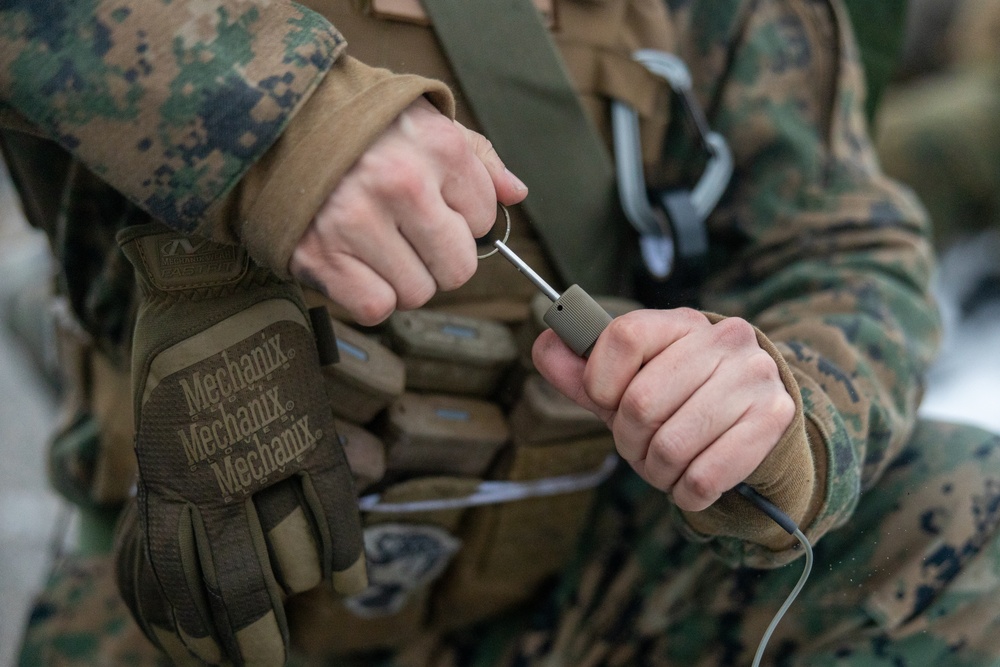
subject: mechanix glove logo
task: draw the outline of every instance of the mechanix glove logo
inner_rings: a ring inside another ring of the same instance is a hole
[[[190,419],[176,430],[177,455],[187,466],[186,477],[193,479],[213,472],[220,497],[227,503],[259,491],[276,478],[284,475],[291,466],[298,466],[325,435],[316,418],[310,426],[310,408],[318,407],[309,399],[317,397],[320,407],[326,396],[313,397],[294,384],[306,372],[296,351],[311,341],[302,337],[302,328],[283,319],[269,324],[257,334],[239,341],[202,361],[171,374],[177,354],[184,354],[183,347],[159,356],[153,365],[170,379],[156,385],[159,403],[173,409],[149,415],[151,429],[162,417],[186,416]],[[248,317],[291,317],[296,313],[282,312],[284,303],[278,302],[251,308]],[[202,341],[196,337],[191,344],[199,345]],[[292,394],[301,401],[297,406]],[[165,429],[175,424],[164,424]]]
[[[177,235],[156,224],[126,229],[118,240],[137,271],[143,296],[136,323],[133,368],[139,476],[137,542],[127,550],[129,567],[147,571],[144,576],[119,565],[120,586],[147,633],[176,660],[194,655],[209,663],[284,664],[288,632],[282,604],[283,596],[302,592],[327,579],[341,593],[353,594],[366,586],[365,566],[357,505],[351,474],[336,434],[309,319],[297,288],[250,262],[241,249]]]

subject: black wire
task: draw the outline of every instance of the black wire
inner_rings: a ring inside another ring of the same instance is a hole
[[[791,519],[769,500],[763,496],[743,481],[734,488],[747,499],[788,533],[793,536],[798,527]]]

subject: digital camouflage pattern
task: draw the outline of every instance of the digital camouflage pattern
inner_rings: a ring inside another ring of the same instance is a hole
[[[926,291],[933,265],[925,215],[914,197],[881,174],[867,135],[862,74],[844,10],[838,3],[758,2],[734,23],[709,22],[717,10],[713,3],[692,3],[680,9],[674,18],[693,42],[681,50],[705,99],[711,123],[728,138],[737,165],[730,188],[709,223],[716,255],[702,297],[706,310],[748,318],[773,341],[792,368],[801,390],[810,441],[826,444],[816,463],[820,484],[825,484],[825,500],[805,532],[814,541],[849,519],[863,491],[872,487],[909,438],[924,372],[937,344],[938,317]],[[768,567],[785,563],[799,555],[791,549],[775,554],[745,542],[718,540],[715,546],[729,562]],[[743,500],[732,494],[730,512],[738,511]]]
[[[113,563],[106,555],[92,556],[69,555],[59,559],[45,585],[45,590],[34,602],[22,642],[18,665],[22,667],[68,667],[86,665],[112,665],[124,667],[166,667],[171,664],[147,640],[129,613],[117,590],[113,575]]]
[[[14,0],[0,5],[0,88],[6,103],[156,218],[183,232],[198,232],[211,204],[228,191],[279,135],[296,109],[308,97],[344,46],[341,36],[321,17],[291,2],[230,0],[207,3],[85,1],[41,4],[27,0]]]
[[[876,493],[865,494],[846,529],[832,531],[815,549],[815,565],[805,588],[775,631],[761,664],[783,667],[987,667],[1000,664],[1000,543],[995,536],[1000,513],[1000,436],[963,425],[921,420],[906,447],[886,471]],[[669,500],[624,469],[604,489],[577,559],[556,587],[538,606],[438,643],[418,643],[395,657],[371,656],[323,661],[292,660],[294,667],[407,667],[418,664],[491,666],[654,665],[666,667],[719,667],[751,664],[762,635],[801,575],[801,562],[777,569],[730,568],[695,542],[684,538],[663,518],[670,513]]]
[[[909,443],[886,471],[875,493],[866,493],[847,527],[830,533],[815,549],[815,565],[810,579],[771,640],[762,664],[786,667],[831,667],[837,665],[901,667],[983,667],[1000,664],[1000,545],[995,536],[1000,513],[1000,436],[968,427],[921,421]],[[669,502],[629,473],[607,488],[584,544],[589,545],[548,603],[521,625],[498,628],[491,640],[452,650],[477,652],[482,664],[533,665],[654,665],[696,667],[750,664],[764,631],[801,574],[801,562],[774,570],[727,567],[694,542],[681,538],[664,520]]]
[[[687,61],[710,123],[729,140],[737,165],[732,184],[710,222],[714,254],[702,304],[708,310],[747,318],[767,334],[791,366],[800,385],[816,470],[824,494],[806,533],[818,545],[815,575],[770,645],[773,665],[1000,665],[997,627],[997,535],[1000,470],[996,437],[968,428],[922,425],[914,431],[922,377],[937,345],[938,317],[927,290],[933,263],[925,212],[910,194],[882,174],[866,134],[863,79],[845,11],[837,0],[671,0],[668,4],[680,55]],[[696,535],[666,499],[625,472],[608,487],[580,561],[539,609],[445,649],[442,665],[495,659],[515,664],[748,664],[761,633],[799,574],[799,566],[800,549],[770,552],[750,542]],[[118,92],[135,88],[107,86],[118,102],[90,125],[71,105],[74,77],[29,77],[12,67],[19,57],[52,36],[37,32],[28,3],[7,3],[0,12],[0,96],[57,139],[97,173],[151,213],[188,232],[260,152],[239,152],[229,137],[198,131],[192,153],[175,128],[210,128],[199,104],[171,106]],[[214,3],[231,11],[193,19],[175,3],[128,2],[83,4],[107,26],[132,25],[148,10],[160,21],[150,40],[172,34],[171,26],[218,30],[220,35],[276,47],[285,35],[324,35],[325,51],[310,41],[295,52],[336,54],[338,38],[314,16],[285,3]],[[223,56],[208,39],[198,54],[231,61],[258,83],[301,67],[289,80],[301,100],[323,69],[303,59],[266,59],[253,49]],[[124,82],[138,41],[109,29],[104,41],[68,39],[94,33],[65,31],[66,44],[107,44],[107,50],[86,57]],[[135,146],[151,133],[157,135],[156,161],[142,151],[108,156],[108,146]],[[694,169],[669,159],[658,179],[690,179]],[[170,79],[208,85],[209,81],[172,68]],[[744,510],[737,496],[719,502],[717,512]],[[428,663],[424,644],[403,656]],[[272,121],[279,103],[261,94]],[[104,142],[107,135],[132,137],[120,144]],[[204,100],[228,88],[207,86]],[[267,143],[253,133],[248,140],[255,149]],[[30,78],[38,93],[19,93]],[[84,9],[71,12],[83,26]]]
[[[853,526],[869,539],[858,540],[855,530],[836,531],[815,548],[816,565],[805,589],[777,630],[764,663],[792,667],[854,665],[897,667],[985,667],[1000,663],[1000,546],[994,531],[1000,515],[1000,437],[972,428],[936,422],[921,422],[908,446],[883,477],[879,494],[868,494],[855,513]],[[630,474],[621,475],[606,487],[584,543],[599,546],[580,555],[557,590],[533,611],[470,632],[447,645],[414,647],[403,659],[380,657],[322,661],[321,665],[407,667],[412,656],[432,665],[565,665],[592,664],[706,666],[748,664],[766,627],[801,573],[797,565],[774,570],[730,569],[662,522],[666,499]],[[20,667],[94,664],[98,654],[118,665],[149,667],[164,664],[145,642],[113,587],[110,558],[66,559],[57,567],[32,612],[21,651]],[[291,667],[320,667],[315,661],[293,656]]]

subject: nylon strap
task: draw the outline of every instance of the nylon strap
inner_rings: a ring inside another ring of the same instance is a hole
[[[523,205],[559,273],[568,284],[576,283],[595,294],[613,294],[624,281],[622,271],[627,224],[618,202],[613,165],[607,149],[579,101],[555,45],[531,0],[421,0],[477,120],[510,169],[528,185],[530,192]]]

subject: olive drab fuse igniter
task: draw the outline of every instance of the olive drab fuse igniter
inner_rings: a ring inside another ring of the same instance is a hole
[[[511,227],[509,211],[501,203],[497,207],[502,211],[506,220],[506,231],[503,240],[493,241],[493,250],[478,256],[480,260],[488,258],[498,252],[508,260],[524,275],[547,297],[553,302],[542,318],[576,354],[582,357],[588,357],[599,336],[614,318],[582,288],[574,284],[561,294],[540,277],[531,267],[507,246],[505,242],[509,239]]]
[[[560,294],[540,277],[537,273],[501,241],[497,240],[494,245],[500,253],[506,258],[544,294],[554,303],[542,318],[576,354],[586,358],[590,353],[600,334],[612,321],[612,317],[584,290],[575,284]]]

